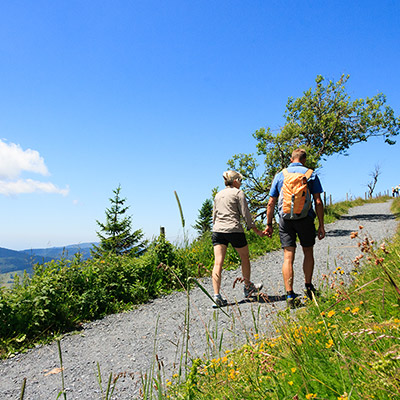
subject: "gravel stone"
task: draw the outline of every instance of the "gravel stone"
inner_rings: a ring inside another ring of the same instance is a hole
[[[223,272],[221,294],[234,304],[223,309],[228,315],[221,311],[213,309],[211,300],[197,287],[191,290],[189,300],[184,292],[178,292],[156,299],[129,312],[112,315],[84,325],[83,330],[75,334],[66,334],[61,342],[67,400],[90,400],[102,398],[97,375],[97,362],[101,369],[103,389],[106,385],[110,374],[119,377],[112,399],[132,399],[140,397],[141,379],[142,374],[149,374],[157,354],[165,379],[170,379],[185,359],[186,334],[185,320],[190,320],[189,328],[188,355],[189,359],[197,357],[212,357],[223,351],[245,343],[247,337],[253,337],[257,329],[266,334],[274,335],[273,321],[279,311],[286,307],[281,269],[283,252],[279,250],[265,255],[252,262],[252,281],[264,283],[263,293],[267,294],[272,302],[244,302],[242,283],[232,288],[233,281],[240,276],[240,270]],[[398,224],[390,211],[391,200],[384,203],[368,204],[350,209],[348,214],[334,223],[326,225],[327,238],[316,242],[314,281],[316,288],[322,282],[322,274],[327,274],[340,266],[348,276],[353,267],[352,261],[360,252],[356,239],[350,239],[351,232],[359,230],[359,225],[363,226],[361,237],[367,235],[378,243],[391,238],[395,233]],[[60,365],[57,344],[53,343],[45,346],[38,346],[27,352],[0,362],[0,400],[17,399],[20,395],[23,379],[27,379],[24,400],[55,400],[61,389],[61,374],[45,374]],[[302,252],[298,247],[295,263],[294,291],[303,294]],[[211,278],[203,278],[200,283],[212,293]]]

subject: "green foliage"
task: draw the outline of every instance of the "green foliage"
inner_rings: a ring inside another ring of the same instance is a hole
[[[261,128],[252,135],[257,141],[257,155],[251,154],[236,154],[228,162],[229,167],[238,171],[245,177],[242,188],[250,200],[250,208],[258,215],[262,215],[265,211],[267,197],[274,175],[289,164],[292,151],[297,147],[301,147],[307,150],[307,164],[309,168],[315,169],[321,166],[321,161],[332,154],[346,154],[347,150],[356,143],[365,142],[371,137],[382,136],[387,144],[395,144],[393,138],[400,133],[400,118],[395,116],[392,108],[386,105],[386,98],[382,93],[371,98],[352,100],[346,92],[345,85],[350,76],[342,76],[338,82],[327,81],[320,74],[316,79],[316,88],[304,92],[303,96],[296,99],[289,98],[286,107],[285,116],[285,124],[278,134],[273,134],[270,128]]]
[[[16,276],[13,288],[9,289],[0,286],[0,357],[4,357],[13,352],[32,346],[35,342],[48,340],[60,333],[77,329],[82,322],[96,319],[108,314],[129,309],[132,305],[144,303],[150,299],[172,291],[186,288],[191,277],[210,276],[213,267],[214,259],[211,232],[205,232],[202,236],[184,247],[173,245],[162,235],[153,241],[142,256],[118,255],[111,252],[107,253],[101,258],[95,258],[84,261],[78,253],[73,260],[64,259],[43,264],[37,264],[31,277],[25,273],[22,278]],[[251,258],[255,257],[280,248],[279,238],[276,229],[273,238],[267,240],[259,237],[252,231],[246,232]],[[236,251],[229,245],[224,267],[228,269],[238,268],[240,261]],[[345,207],[336,206],[335,216],[347,210],[347,203]],[[258,229],[264,229],[260,224]]]
[[[106,222],[103,223],[96,221],[100,228],[100,232],[96,232],[101,242],[98,246],[94,246],[92,253],[93,257],[101,257],[111,252],[118,255],[129,254],[136,256],[142,254],[145,250],[147,242],[142,240],[144,235],[141,229],[131,232],[132,218],[131,216],[125,216],[125,212],[130,208],[124,205],[126,200],[120,197],[120,185],[113,191],[114,195],[114,198],[110,198],[111,206],[110,208],[106,209]]]
[[[213,207],[213,203],[211,199],[206,199],[203,203],[201,209],[199,210],[199,214],[198,218],[195,222],[195,225],[193,226],[200,235],[202,235],[206,232],[211,231],[212,227]]]
[[[400,305],[400,236],[398,232],[391,243],[374,244],[360,226],[359,232],[353,232],[351,236],[360,248],[363,257],[354,259],[355,270],[351,274],[351,284],[344,285],[345,273],[340,266],[324,277],[325,285],[321,295],[293,314],[288,312],[281,312],[275,320],[275,334],[271,338],[271,330],[267,329],[264,336],[259,328],[256,334],[249,334],[247,344],[212,359],[195,359],[185,382],[177,378],[167,385],[168,389],[165,398],[174,399],[188,398],[195,399],[344,399],[398,399],[400,391],[399,335],[400,331],[399,309]],[[393,201],[393,213],[400,216],[400,198]]]

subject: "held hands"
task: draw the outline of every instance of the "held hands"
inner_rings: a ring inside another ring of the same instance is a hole
[[[260,230],[256,228],[255,230],[254,228],[254,231],[258,236],[263,237],[265,236],[265,231],[260,231]]]
[[[270,238],[272,237],[273,230],[273,226],[272,225],[268,225],[264,231],[264,233],[263,231],[264,235]]]

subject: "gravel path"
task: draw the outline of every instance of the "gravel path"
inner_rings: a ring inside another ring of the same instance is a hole
[[[139,396],[141,374],[149,371],[155,353],[163,364],[166,378],[170,377],[179,364],[185,345],[184,335],[188,301],[185,293],[174,293],[141,306],[130,312],[113,315],[85,325],[81,332],[65,336],[61,342],[67,399],[86,400],[102,399],[96,375],[98,361],[105,384],[111,371],[120,376],[112,399],[133,399]],[[281,275],[282,251],[266,254],[252,263],[252,281],[265,283],[263,291],[270,297],[272,303],[244,302],[242,296],[242,284],[232,288],[232,284],[240,271],[223,271],[222,293],[232,302],[238,301],[238,305],[224,308],[229,317],[219,310],[213,310],[211,302],[200,289],[196,288],[190,292],[189,319],[190,317],[188,352],[190,357],[216,354],[218,348],[226,349],[244,343],[247,335],[253,335],[255,325],[263,332],[272,332],[272,320],[277,311],[285,308],[283,283]],[[394,235],[397,224],[390,210],[391,201],[385,203],[369,204],[351,209],[349,213],[340,220],[326,226],[327,237],[315,245],[316,268],[313,282],[318,285],[322,275],[340,266],[348,273],[352,268],[352,261],[359,252],[356,241],[350,239],[350,232],[357,230],[360,224],[364,226],[363,232],[379,242]],[[24,354],[20,354],[11,359],[0,362],[0,399],[19,399],[23,378],[28,379],[24,400],[55,400],[61,388],[61,374],[47,374],[59,366],[58,347],[55,343],[46,346],[40,346]],[[301,264],[303,259],[300,248],[295,264],[295,291],[301,294],[303,289]],[[202,280],[202,284],[211,291],[211,283],[209,278]]]

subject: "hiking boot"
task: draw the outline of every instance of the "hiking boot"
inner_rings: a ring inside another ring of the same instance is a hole
[[[310,286],[306,286],[306,288],[304,290],[305,295],[311,300],[313,299],[313,294],[316,298],[319,294],[319,290],[318,292],[313,285],[312,283]]]
[[[247,298],[254,296],[257,296],[259,291],[263,288],[263,284],[261,283],[255,284],[251,282],[249,285],[244,285],[244,297]]]
[[[301,306],[301,301],[296,297],[287,297],[286,299],[288,307],[291,309],[295,309]]]
[[[222,307],[227,305],[227,300],[222,298],[222,297],[219,293],[218,295],[214,295],[214,300],[215,304],[214,306],[218,307]]]

